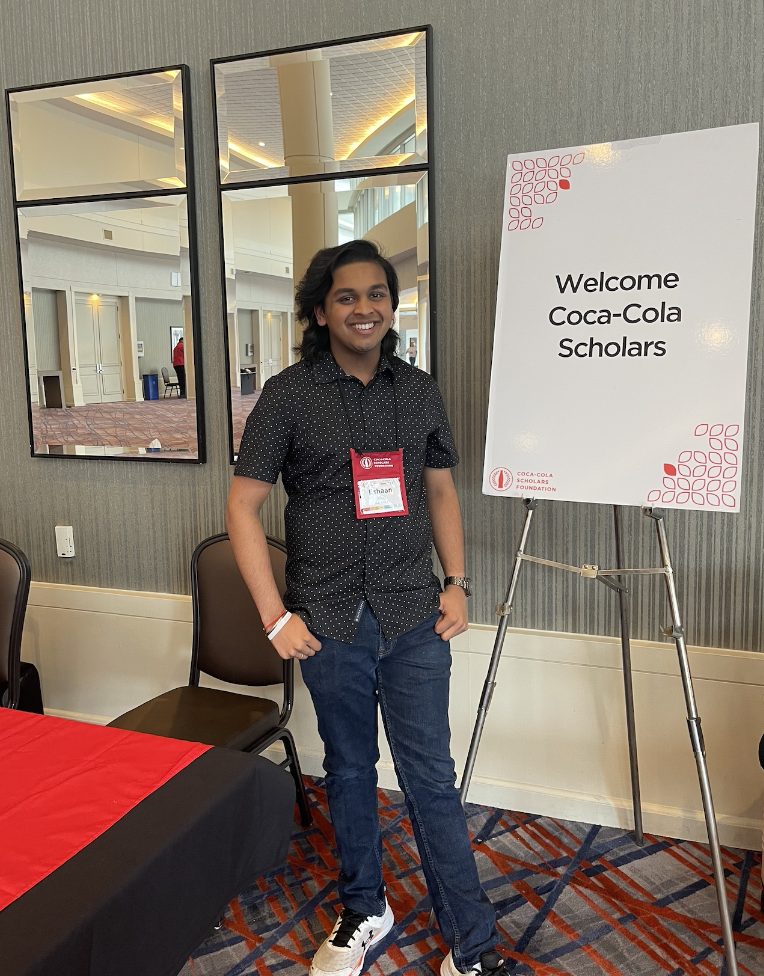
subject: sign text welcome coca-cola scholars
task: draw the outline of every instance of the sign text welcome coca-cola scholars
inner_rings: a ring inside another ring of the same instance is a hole
[[[642,301],[627,301],[619,309],[570,307],[563,305],[556,306],[549,312],[549,323],[556,327],[568,327],[611,325],[617,319],[630,325],[650,325],[654,323],[675,323],[681,321],[681,308],[664,300],[651,302],[647,296],[640,296]],[[577,278],[568,273],[563,281],[559,275],[554,275],[560,294],[576,295],[586,293],[649,291],[677,288],[680,276],[675,272],[607,275],[602,270],[598,275],[586,277],[581,272]],[[664,356],[667,352],[665,339],[637,339],[624,336],[617,341],[596,341],[593,335],[586,341],[577,341],[571,337],[560,339],[560,358],[627,357]]]

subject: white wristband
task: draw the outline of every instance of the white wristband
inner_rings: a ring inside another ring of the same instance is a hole
[[[292,615],[288,610],[279,620],[273,628],[267,635],[268,639],[272,641],[276,635],[285,625],[291,618]]]

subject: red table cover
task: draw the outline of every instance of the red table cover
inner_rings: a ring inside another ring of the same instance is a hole
[[[204,745],[0,708],[0,910],[68,860],[168,780],[211,747]]]

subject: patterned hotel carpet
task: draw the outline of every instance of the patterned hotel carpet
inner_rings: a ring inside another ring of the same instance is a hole
[[[624,831],[469,805],[468,817],[482,881],[496,909],[503,950],[517,974],[595,976],[709,976],[720,972],[720,930],[707,850],[701,844],[649,836],[645,848],[637,848]],[[315,948],[330,930],[338,912],[335,885],[337,861],[321,780],[308,781],[316,821],[310,830],[295,832],[287,867],[262,880],[231,903],[222,929],[212,934],[183,969],[181,976],[304,975]],[[380,812],[384,827],[386,885],[398,925],[367,957],[370,976],[435,974],[446,950],[437,931],[427,929],[428,902],[409,823],[398,792],[380,791]],[[761,912],[760,854],[725,848],[723,852],[741,976],[764,975],[764,917]]]

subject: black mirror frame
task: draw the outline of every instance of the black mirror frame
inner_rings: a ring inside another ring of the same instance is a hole
[[[228,335],[224,229],[223,224],[223,193],[242,189],[324,182],[340,179],[350,179],[371,175],[380,176],[412,172],[427,173],[428,215],[429,288],[429,348],[430,374],[437,378],[437,304],[435,258],[435,226],[433,146],[433,110],[434,94],[432,74],[432,24],[375,33],[213,59],[210,63],[217,186],[220,262],[227,401],[229,451],[229,464],[235,464],[237,457],[234,448],[234,436],[230,373],[230,351]],[[332,173],[237,182],[229,185],[220,182],[220,151],[215,70],[217,65],[321,48],[331,47],[412,33],[424,33],[426,61],[425,74],[427,85],[426,107],[427,115],[427,160],[423,163],[391,167],[370,168]]]
[[[26,388],[31,456],[36,459],[44,458],[71,459],[88,461],[119,460],[182,464],[201,464],[206,462],[206,450],[201,317],[195,175],[192,126],[191,122],[190,69],[185,63],[167,66],[59,81],[5,89],[5,95],[10,157],[10,169],[14,216]],[[125,457],[110,455],[42,454],[35,451],[26,327],[21,248],[18,214],[20,209],[69,203],[83,203],[139,199],[148,196],[162,197],[186,196],[189,245],[189,266],[192,330],[194,346],[194,357],[197,446],[197,458],[173,458],[136,455]],[[155,74],[169,71],[180,71],[183,103],[183,124],[186,186],[178,190],[134,191],[123,193],[88,194],[60,197],[47,197],[26,201],[18,201],[11,119],[11,95],[22,92],[38,91],[69,85]]]

